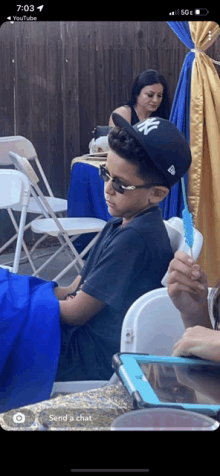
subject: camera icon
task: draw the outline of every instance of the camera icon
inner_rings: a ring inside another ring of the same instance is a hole
[[[25,421],[25,415],[23,413],[17,412],[17,413],[13,415],[13,422],[18,424],[20,423],[24,423]]]

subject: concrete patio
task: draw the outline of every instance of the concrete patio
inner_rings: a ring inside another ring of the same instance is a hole
[[[66,266],[70,263],[70,259],[64,251],[51,261],[46,268],[41,271],[39,277],[48,281],[52,281],[64,268]],[[49,255],[56,251],[59,247],[54,246],[46,248],[40,248],[34,251],[34,263],[37,270],[49,257]],[[66,273],[59,281],[58,284],[62,286],[67,286],[71,284],[78,274],[74,266],[73,266],[71,270]],[[27,258],[26,260],[21,260],[19,267],[18,274],[23,275],[32,275],[33,271]],[[8,253],[0,255],[0,266],[4,264],[8,264],[8,262],[12,261],[14,257],[14,253]],[[22,250],[21,254],[21,258],[26,256]],[[12,266],[12,264],[9,265]]]

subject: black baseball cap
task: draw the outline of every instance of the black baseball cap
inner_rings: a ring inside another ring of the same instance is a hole
[[[134,138],[144,150],[149,159],[154,165],[164,176],[171,187],[183,177],[190,167],[192,160],[190,148],[185,138],[175,125],[169,121],[159,117],[151,117],[146,120],[137,123],[133,126],[121,116],[117,113],[112,113],[112,118],[115,125],[126,130],[130,136]]]

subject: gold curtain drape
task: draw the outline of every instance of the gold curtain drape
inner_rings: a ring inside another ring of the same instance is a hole
[[[190,129],[190,143],[192,155],[192,163],[189,174],[188,189],[188,199],[190,208],[193,213],[195,226],[203,235],[204,241],[203,248],[200,256],[198,262],[207,273],[209,278],[210,285],[213,286],[216,280],[220,278],[220,79],[211,59],[204,53],[208,48],[216,39],[220,33],[220,26],[213,22],[189,22],[192,39],[195,45],[195,58],[192,69],[191,84]]]

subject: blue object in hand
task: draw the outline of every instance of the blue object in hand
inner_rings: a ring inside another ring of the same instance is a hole
[[[194,241],[194,237],[193,220],[192,214],[189,212],[187,203],[185,186],[184,179],[182,176],[181,181],[184,203],[185,207],[182,212],[183,221],[184,227],[184,232],[185,240],[188,245],[190,248],[192,258],[192,249]]]

